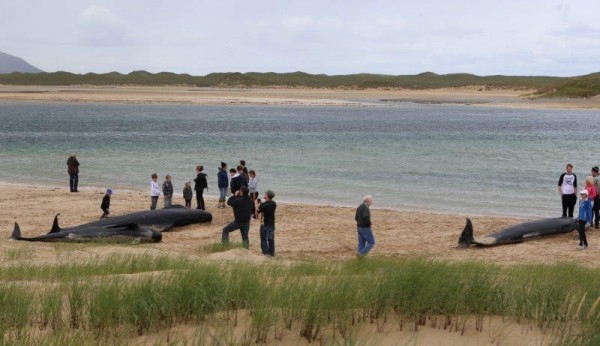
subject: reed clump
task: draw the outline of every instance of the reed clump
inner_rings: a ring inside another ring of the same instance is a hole
[[[101,340],[112,343],[186,324],[205,326],[212,321],[223,326],[201,337],[198,343],[220,343],[215,341],[241,343],[266,343],[293,334],[312,342],[329,343],[354,343],[352,330],[358,323],[372,323],[381,332],[391,327],[417,331],[425,325],[462,334],[468,320],[474,320],[477,331],[484,332],[486,316],[501,316],[518,322],[531,320],[557,344],[592,344],[600,340],[600,271],[569,264],[503,267],[478,263],[457,263],[419,259],[379,258],[324,263],[314,262],[280,265],[273,261],[261,264],[243,263],[216,263],[186,258],[121,255],[75,263],[59,263],[47,266],[9,265],[0,268],[0,343],[84,343]],[[242,337],[226,332],[238,324],[242,315],[247,316]],[[41,286],[29,282],[43,282]]]

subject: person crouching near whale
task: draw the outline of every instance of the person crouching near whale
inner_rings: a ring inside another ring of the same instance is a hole
[[[592,221],[592,206],[591,202],[588,198],[588,190],[580,190],[580,196],[581,198],[579,202],[579,216],[578,220],[579,246],[576,248],[582,250],[587,248],[588,244],[585,232],[585,226],[587,223]]]
[[[371,227],[371,223],[370,212],[369,208],[372,203],[372,196],[368,195],[363,198],[363,203],[356,209],[355,219],[357,223],[358,240],[357,257],[365,257],[375,244],[373,233]]]
[[[158,176],[156,173],[153,173],[151,177],[150,188],[151,201],[151,205],[150,210],[155,210],[157,205],[158,199],[161,191],[160,187],[157,182]]]
[[[110,189],[111,188],[107,189],[105,196],[104,196],[100,206],[103,213],[100,219],[106,218],[110,213],[109,214],[110,202],[110,198],[112,194],[112,190]]]
[[[228,199],[227,204],[233,208],[234,220],[222,229],[222,244],[229,245],[229,233],[235,230],[239,229],[241,233],[243,247],[247,249],[249,248],[249,240],[248,236],[251,216],[255,213],[255,205],[249,196],[249,190],[247,186],[242,186],[239,191],[238,191]]]

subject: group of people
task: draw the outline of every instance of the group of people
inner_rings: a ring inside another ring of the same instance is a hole
[[[596,229],[600,229],[600,194],[599,175],[600,171],[599,167],[595,166],[591,168],[591,173],[585,179],[585,188],[578,192],[580,197],[579,204],[578,224],[579,244],[577,248],[582,250],[588,248],[587,236],[586,238],[585,227],[588,223]],[[573,172],[573,165],[569,163],[566,167],[566,171],[560,176],[558,183],[558,191],[561,196],[562,206],[562,218],[572,218],[577,200],[577,177]]]

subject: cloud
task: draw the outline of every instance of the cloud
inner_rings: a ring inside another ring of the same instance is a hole
[[[126,22],[107,8],[98,6],[90,6],[79,14],[77,20],[78,33],[80,42],[86,45],[96,46],[110,46],[121,45],[126,41],[128,34],[128,26]]]

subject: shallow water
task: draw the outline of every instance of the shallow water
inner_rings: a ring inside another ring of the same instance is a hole
[[[69,185],[65,159],[75,151],[81,164],[80,186],[112,187],[117,200],[119,188],[147,189],[151,173],[157,172],[161,182],[166,174],[172,175],[176,192],[181,193],[184,181],[193,179],[195,165],[203,164],[209,177],[209,195],[217,195],[216,178],[217,168],[222,160],[232,165],[243,158],[251,169],[257,170],[260,180],[260,191],[273,188],[279,200],[338,205],[357,205],[364,194],[373,194],[376,207],[471,214],[493,214],[523,216],[558,216],[562,212],[556,185],[566,163],[572,161],[582,187],[584,177],[592,166],[599,164],[597,139],[600,133],[600,110],[549,110],[494,108],[459,105],[429,105],[404,103],[373,107],[226,106],[14,102],[0,101],[0,181],[41,185]]]

